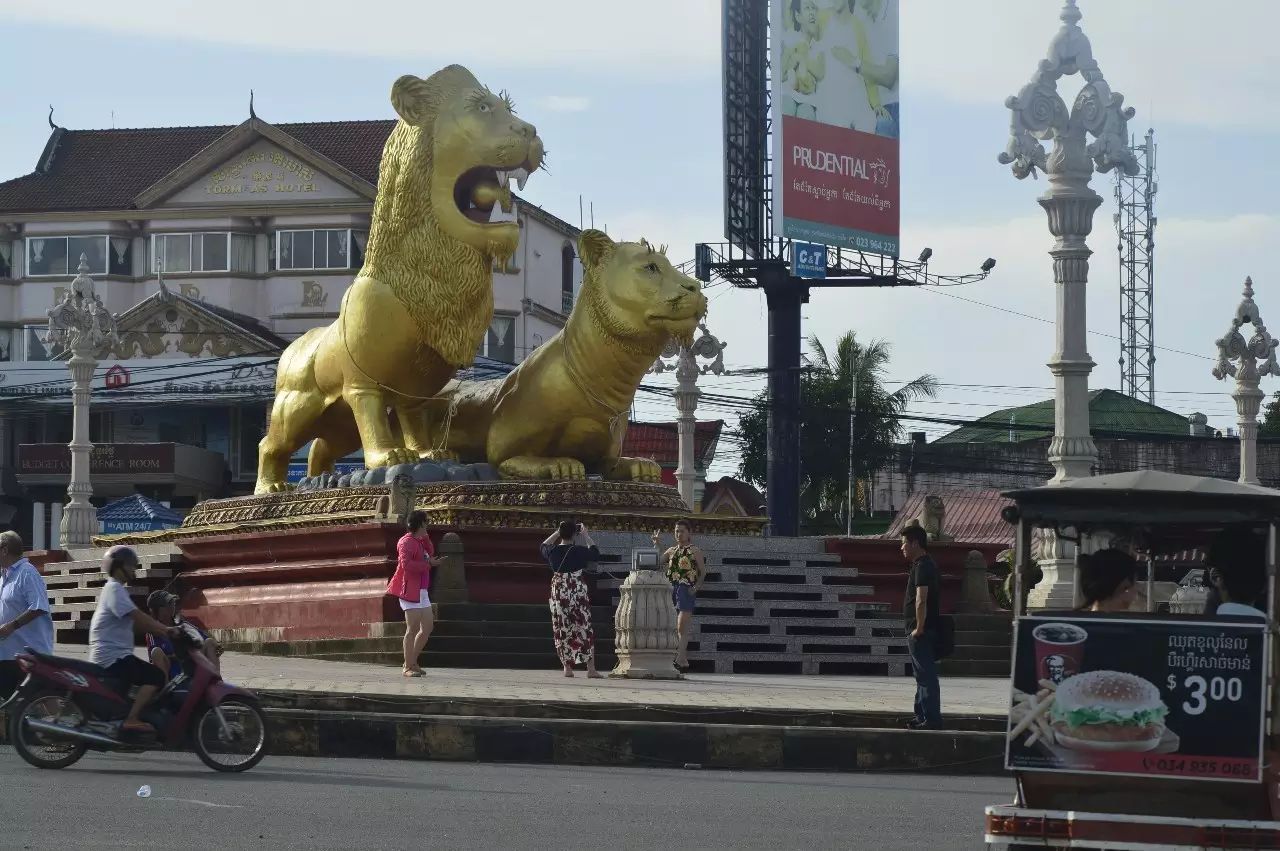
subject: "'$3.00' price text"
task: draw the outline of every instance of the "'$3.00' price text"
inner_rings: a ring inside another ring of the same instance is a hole
[[[1241,700],[1243,692],[1243,681],[1238,678],[1213,677],[1208,679],[1198,675],[1191,675],[1183,680],[1181,686],[1188,693],[1181,706],[1184,713],[1193,716],[1203,714],[1210,702],[1237,702]],[[1176,693],[1179,687],[1176,675],[1170,675],[1165,683],[1169,692]]]

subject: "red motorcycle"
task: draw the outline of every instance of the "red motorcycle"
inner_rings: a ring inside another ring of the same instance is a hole
[[[181,750],[189,739],[200,759],[212,769],[227,772],[245,771],[257,764],[266,753],[268,742],[266,719],[254,694],[224,682],[202,653],[191,653],[194,643],[182,633],[172,640],[182,672],[164,686],[140,716],[157,730],[154,736],[121,733],[121,725],[132,704],[130,685],[111,677],[107,670],[89,662],[38,653],[31,650],[15,659],[26,676],[16,692],[2,707],[9,709],[9,740],[21,757],[35,767],[50,769],[64,768],[77,762],[87,750],[135,753],[156,749]]]

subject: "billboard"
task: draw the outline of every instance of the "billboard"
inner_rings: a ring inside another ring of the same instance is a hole
[[[1267,664],[1264,621],[1127,619],[1076,614],[1065,617],[1035,616],[1018,619],[1012,693],[1006,745],[1006,767],[1013,770],[1194,778],[1204,780],[1257,782],[1262,779]]]
[[[787,238],[895,256],[899,255],[899,207],[898,0],[771,0],[773,205],[774,233]]]

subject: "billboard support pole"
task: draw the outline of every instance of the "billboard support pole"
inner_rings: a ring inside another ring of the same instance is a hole
[[[762,282],[768,306],[768,396],[767,510],[771,535],[799,536],[801,475],[800,462],[800,403],[801,305],[808,302],[809,291],[805,281],[790,275],[783,265],[767,270],[772,273]]]

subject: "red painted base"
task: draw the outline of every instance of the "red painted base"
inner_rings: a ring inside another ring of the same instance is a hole
[[[395,599],[384,593],[396,563],[395,546],[403,530],[391,524],[358,524],[186,540],[180,543],[189,566],[180,579],[190,590],[184,598],[184,612],[208,629],[259,629],[277,634],[281,639],[347,638],[368,637],[369,625],[403,618]]]
[[[904,602],[909,565],[901,554],[899,541],[888,539],[832,538],[826,541],[826,551],[840,555],[842,565],[858,569],[857,584],[870,585],[873,590],[872,597],[848,596],[847,601],[872,601],[888,603],[895,612]],[[976,550],[982,553],[988,564],[993,563],[996,555],[1005,548],[994,545],[974,545],[959,543],[937,543],[931,545],[929,551],[939,568],[941,575],[942,611],[952,612],[960,594],[965,560],[969,552]]]

